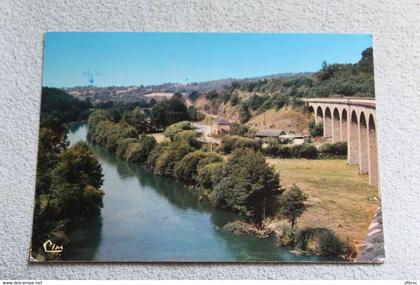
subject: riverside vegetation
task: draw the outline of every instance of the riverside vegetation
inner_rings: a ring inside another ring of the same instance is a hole
[[[208,199],[214,207],[231,210],[240,214],[244,219],[226,224],[222,229],[238,234],[252,234],[262,237],[275,236],[278,245],[293,247],[296,253],[305,253],[343,257],[351,249],[329,230],[322,228],[308,228],[300,229],[296,227],[296,221],[308,207],[307,197],[297,185],[285,190],[281,185],[279,176],[266,161],[258,141],[246,138],[227,138],[218,151],[224,154],[229,153],[228,157],[209,150],[199,139],[197,132],[193,129],[190,121],[181,121],[167,126],[163,133],[169,140],[158,144],[154,137],[138,131],[139,126],[133,125],[123,118],[130,116],[130,112],[124,113],[118,121],[107,110],[98,110],[90,115],[88,122],[88,137],[91,142],[99,144],[120,157],[132,163],[143,163],[156,175],[168,176],[178,180],[189,186],[202,199]]]

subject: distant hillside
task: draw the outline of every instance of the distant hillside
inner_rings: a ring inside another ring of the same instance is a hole
[[[84,100],[88,98],[94,103],[99,103],[107,101],[121,102],[128,103],[143,100],[149,100],[150,98],[144,98],[143,95],[154,93],[180,93],[184,94],[197,93],[207,93],[213,91],[219,91],[223,90],[234,83],[246,84],[260,80],[265,79],[282,78],[286,78],[303,75],[310,75],[310,73],[301,73],[297,74],[289,73],[282,73],[270,75],[240,79],[231,78],[215,80],[203,82],[194,82],[186,84],[178,83],[166,83],[158,85],[140,86],[114,86],[106,87],[80,86],[68,88],[63,88],[63,90],[75,97]]]

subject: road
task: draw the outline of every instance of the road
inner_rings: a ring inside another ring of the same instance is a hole
[[[220,145],[221,141],[219,138],[215,138],[208,135],[211,135],[211,126],[203,124],[196,123],[192,123],[192,126],[197,129],[201,131],[202,135],[202,140],[207,143],[215,143],[219,145]]]

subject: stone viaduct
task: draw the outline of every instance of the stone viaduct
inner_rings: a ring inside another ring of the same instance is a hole
[[[344,141],[347,142],[348,151],[347,160],[348,164],[359,164],[359,174],[369,174],[369,184],[378,188],[379,183],[378,166],[377,149],[375,99],[363,98],[311,98],[305,100],[315,115],[315,123],[323,123],[323,136],[330,139],[334,142]]]

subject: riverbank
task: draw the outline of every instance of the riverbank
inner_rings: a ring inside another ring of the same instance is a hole
[[[341,256],[351,248],[343,241],[336,237],[335,233],[328,228],[295,227],[295,222],[307,208],[306,203],[307,197],[298,186],[288,187],[285,195],[285,186],[280,183],[280,177],[267,162],[263,154],[259,149],[262,144],[246,139],[241,139],[240,143],[224,143],[222,151],[231,154],[227,161],[216,152],[209,151],[198,138],[197,132],[192,129],[191,121],[183,121],[167,126],[163,134],[169,141],[158,143],[153,136],[143,134],[139,135],[138,128],[124,120],[115,121],[109,112],[100,109],[90,115],[88,123],[88,134],[89,140],[102,146],[119,157],[130,163],[143,164],[157,176],[173,178],[187,186],[208,194],[209,201],[212,207],[227,210],[240,215],[249,223],[261,226],[265,222],[267,217],[274,217],[280,209],[282,213],[282,219],[290,223],[287,237],[277,235],[278,244],[282,246],[293,246],[297,249],[325,256]],[[279,198],[288,199],[280,202]],[[285,239],[291,240],[286,243]]]
[[[66,248],[63,260],[74,261],[135,261],[158,262],[181,261],[232,262],[256,262],[260,261],[283,262],[329,262],[337,260],[331,257],[309,256],[297,256],[289,252],[287,248],[275,247],[271,238],[262,239],[252,236],[239,236],[223,231],[222,226],[241,217],[229,211],[213,208],[205,200],[201,201],[197,195],[192,195],[190,190],[182,184],[169,177],[155,176],[151,171],[140,165],[130,164],[99,146],[90,144],[90,149],[101,164],[104,175],[104,206],[100,216],[80,223],[71,232],[72,242]],[[69,133],[70,144],[74,144],[81,138],[86,142],[87,126],[83,125]]]

